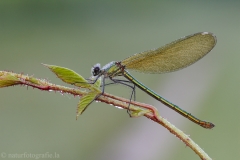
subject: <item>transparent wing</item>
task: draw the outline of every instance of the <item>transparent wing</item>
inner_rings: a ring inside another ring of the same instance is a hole
[[[215,36],[211,33],[207,32],[202,32],[181,38],[171,43],[157,49],[151,50],[136,54],[122,61],[120,64],[125,65],[126,69],[129,69],[141,72],[148,73],[161,73],[174,71],[188,66],[199,60],[209,52],[210,52],[215,45],[217,41]]]

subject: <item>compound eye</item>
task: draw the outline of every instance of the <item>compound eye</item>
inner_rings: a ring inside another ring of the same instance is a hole
[[[95,76],[99,74],[100,70],[100,68],[99,67],[95,67],[93,70],[93,76]]]
[[[95,76],[99,75],[101,69],[100,68],[100,64],[97,64],[93,66],[92,71],[92,75]]]

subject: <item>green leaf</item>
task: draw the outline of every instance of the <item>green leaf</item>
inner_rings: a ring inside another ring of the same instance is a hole
[[[87,93],[87,94],[81,97],[77,108],[77,114],[76,118],[77,120],[78,116],[82,114],[90,104],[96,97],[98,94],[99,96],[99,92],[92,91],[92,92]]]
[[[100,88],[101,84],[101,77],[99,77],[95,83],[94,83],[92,88],[91,86],[91,90],[94,90],[100,93],[101,92]],[[89,78],[90,83],[91,82],[94,82],[96,78],[96,76],[93,76]]]
[[[87,82],[89,81],[86,81],[83,77],[72,70],[68,69],[69,68],[59,67],[59,66],[43,64],[43,65],[47,67],[54,73],[63,81],[69,84],[71,84],[79,87],[86,88],[90,88],[91,86],[92,85]]]
[[[9,73],[5,73],[1,72],[0,75],[0,88],[5,87],[11,86],[14,85],[21,83],[20,82],[18,78],[14,76]]]
[[[99,77],[97,81],[96,81],[94,85],[96,88],[100,88],[101,84],[101,77]]]

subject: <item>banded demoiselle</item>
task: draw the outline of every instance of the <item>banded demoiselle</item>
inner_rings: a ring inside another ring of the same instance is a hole
[[[113,82],[117,83],[121,82],[114,79],[118,76],[122,76],[126,78],[129,82],[136,86],[149,95],[180,114],[195,123],[205,128],[211,129],[216,125],[210,122],[203,121],[197,118],[179,107],[177,105],[173,104],[140,82],[131,75],[127,70],[131,70],[138,71],[144,73],[154,73],[152,74],[170,72],[178,70],[188,66],[194,63],[200,59],[212,50],[215,45],[217,41],[215,36],[211,33],[207,32],[200,32],[179,39],[171,43],[157,49],[151,50],[136,54],[127,58],[122,61],[115,61],[111,62],[100,68],[100,64],[96,64],[92,69],[92,74],[98,78],[103,75],[103,91],[104,93],[105,78],[110,78]]]

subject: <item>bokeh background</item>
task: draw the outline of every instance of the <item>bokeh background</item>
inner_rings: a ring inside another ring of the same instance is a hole
[[[235,0],[223,1],[163,1],[159,0],[147,1],[93,1],[51,1],[47,0],[37,1],[17,1],[1,0],[0,5],[0,53],[1,59],[0,70],[4,70],[31,75],[48,80],[53,83],[66,85],[46,68],[41,65],[41,63],[51,64],[70,68],[87,78],[90,74],[91,67],[98,62],[103,65],[114,60],[121,60],[136,53],[158,47],[184,36],[203,31],[213,32],[217,37],[218,41],[216,47],[205,57],[195,64],[185,69],[172,73],[157,75],[142,74],[131,72],[135,77],[167,99],[201,119],[215,123],[216,127],[210,130],[205,129],[191,122],[153,99],[141,91],[137,89],[137,101],[152,104],[159,109],[160,114],[187,134],[214,159],[238,159],[240,155],[240,103],[239,99],[240,91],[240,62],[240,1]],[[25,87],[16,86],[0,89],[0,153],[7,154],[58,154],[60,159],[103,160],[115,160],[136,159],[140,160],[175,159],[181,160],[192,159],[199,159],[195,153],[163,127],[143,117],[130,119],[125,110],[121,110],[106,104],[94,103],[75,121],[78,98],[53,92],[47,92]],[[106,88],[107,92],[128,98],[131,92],[129,88],[116,85]]]

